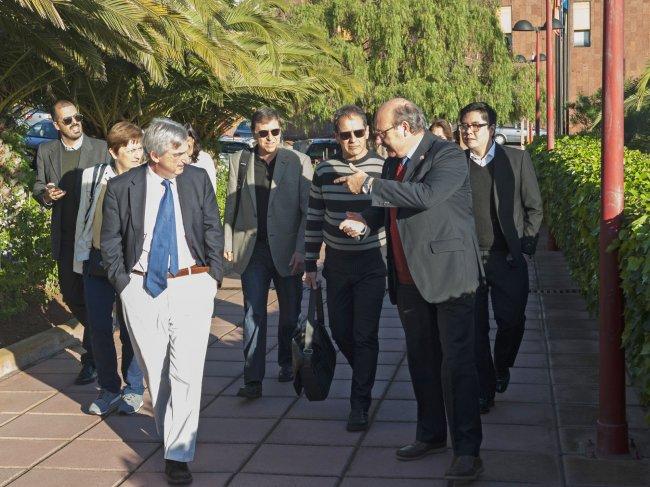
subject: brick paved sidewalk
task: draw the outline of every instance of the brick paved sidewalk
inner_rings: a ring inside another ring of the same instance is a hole
[[[234,396],[242,380],[241,330],[235,326],[242,316],[242,292],[233,290],[220,292],[219,317],[214,319],[205,369],[203,407],[196,458],[191,466],[197,486],[415,486],[448,486],[441,476],[450,462],[451,452],[414,462],[397,462],[394,449],[414,439],[416,409],[406,364],[404,336],[395,308],[385,300],[380,327],[380,350],[371,429],[365,433],[345,432],[351,371],[340,358],[329,400],[315,404],[295,396],[291,385],[276,382],[277,306],[273,293],[269,301],[270,318],[267,371],[263,398],[250,403]],[[508,391],[497,397],[496,408],[483,417],[483,455],[486,471],[476,486],[648,486],[650,477],[650,435],[634,393],[628,393],[630,431],[641,459],[603,461],[593,458],[594,425],[597,412],[597,327],[570,281],[561,253],[540,252],[531,268],[531,290],[526,333]],[[149,401],[138,415],[131,417],[112,416],[102,419],[82,412],[96,395],[95,386],[73,386],[79,368],[77,351],[69,350],[0,382],[0,485],[22,486],[164,486],[162,448],[156,436]]]

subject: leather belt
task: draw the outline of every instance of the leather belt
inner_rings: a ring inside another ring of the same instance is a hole
[[[210,267],[206,266],[199,266],[195,265],[193,266],[180,269],[176,275],[168,274],[168,279],[176,278],[196,274],[204,273],[209,272]],[[146,273],[133,269],[135,270],[130,271],[136,275],[145,276]]]

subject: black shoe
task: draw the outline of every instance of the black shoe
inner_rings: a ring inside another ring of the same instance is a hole
[[[187,462],[182,462],[166,459],[165,473],[168,483],[174,485],[186,485],[192,483],[193,478],[188,466]]]
[[[494,405],[494,399],[479,398],[480,415],[481,414],[486,414],[490,412],[490,408],[495,406]]]
[[[407,445],[396,450],[396,456],[398,460],[405,461],[417,460],[430,454],[441,453],[447,451],[447,444],[446,440],[438,443],[430,443],[418,441],[416,440],[414,443]]]
[[[262,396],[262,384],[259,382],[252,382],[246,384],[238,390],[237,396],[249,399],[254,399],[258,398]]]
[[[510,378],[510,374],[509,369],[502,375],[497,375],[496,380],[496,392],[500,393],[504,393],[506,391],[509,384]]]
[[[368,415],[366,411],[362,409],[352,409],[349,414],[348,421],[346,427],[347,431],[352,432],[364,431],[368,429],[369,424],[368,419]]]
[[[77,385],[82,385],[89,384],[93,382],[97,379],[97,373],[94,364],[84,363],[81,370],[73,383]]]
[[[483,464],[481,458],[467,455],[463,456],[454,457],[451,465],[445,473],[445,479],[450,480],[475,480],[483,471]]]
[[[281,367],[278,377],[278,381],[281,382],[291,382],[293,379],[293,371],[291,366],[284,366],[286,367]]]

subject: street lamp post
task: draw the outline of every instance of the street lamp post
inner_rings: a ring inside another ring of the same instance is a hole
[[[541,99],[540,76],[540,62],[546,59],[548,64],[548,56],[544,56],[544,54],[540,54],[540,32],[546,28],[546,23],[540,27],[535,27],[529,20],[520,20],[516,22],[512,28],[513,31],[534,31],[536,36],[535,47],[535,67],[536,71],[535,84],[535,98],[536,102],[535,125],[535,135],[540,136],[541,114]],[[548,114],[549,106],[547,100],[547,134],[554,132]],[[553,19],[551,24],[553,29],[561,29],[562,25],[559,19]],[[547,73],[547,93],[548,91],[548,71]],[[547,142],[547,148],[552,149],[552,147],[549,148]],[[548,101],[548,92],[547,99]]]
[[[555,88],[554,54],[553,37],[553,28],[552,24],[553,14],[553,0],[546,0],[546,50],[547,64],[546,69],[546,81],[547,129],[547,150],[553,150],[555,141],[555,110],[554,106]]]

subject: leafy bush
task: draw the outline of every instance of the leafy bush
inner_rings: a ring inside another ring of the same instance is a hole
[[[598,310],[599,283],[598,278],[599,249],[598,245],[600,210],[600,184],[601,152],[600,139],[594,136],[560,137],[553,152],[546,152],[544,139],[539,137],[530,148],[534,159],[544,201],[544,209],[547,222],[569,262],[572,276],[579,285],[591,311],[596,314]],[[625,302],[625,326],[623,341],[626,352],[628,369],[641,390],[643,404],[650,404],[650,155],[639,151],[625,149],[625,207],[621,231],[614,247],[618,249],[623,293]]]
[[[51,256],[49,213],[38,205],[31,196],[34,174],[22,143],[22,134],[4,131],[0,140],[0,228],[0,319],[6,319],[26,309],[28,305],[44,305],[58,292],[56,266]]]

